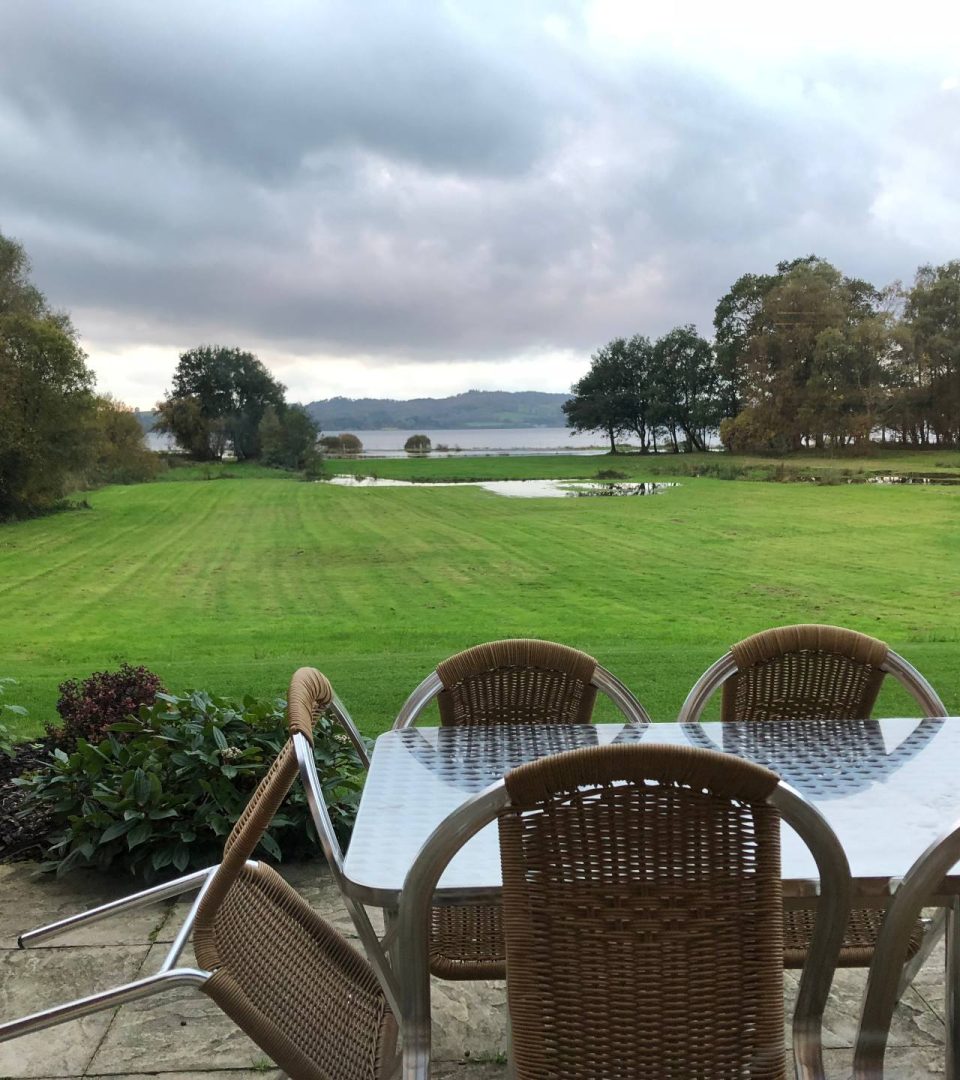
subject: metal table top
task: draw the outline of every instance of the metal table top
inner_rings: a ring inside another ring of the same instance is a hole
[[[407,872],[420,848],[435,827],[456,808],[521,762],[574,748],[618,742],[686,744],[721,750],[767,765],[814,803],[836,832],[846,852],[860,897],[884,897],[917,857],[960,816],[960,718],[681,724],[562,726],[532,725],[401,729],[384,733],[377,741],[344,868],[354,896],[360,901],[388,907],[396,903]],[[440,895],[448,900],[466,900],[493,892],[501,886],[497,830],[491,825],[471,840],[453,859],[440,881]],[[803,897],[816,894],[815,865],[798,837],[785,825],[781,842],[785,896]],[[950,876],[949,889],[960,889],[960,877]]]

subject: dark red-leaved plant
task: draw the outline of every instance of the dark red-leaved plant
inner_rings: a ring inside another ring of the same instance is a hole
[[[144,667],[124,664],[116,671],[95,672],[83,681],[68,680],[60,684],[57,710],[63,722],[61,727],[47,726],[47,734],[57,739],[57,744],[66,751],[74,750],[79,738],[95,744],[107,737],[107,727],[139,712],[140,707],[153,705],[157,694],[166,692],[159,677]]]

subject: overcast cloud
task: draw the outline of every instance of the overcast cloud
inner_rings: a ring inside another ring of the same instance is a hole
[[[145,408],[166,390],[179,351],[204,341],[254,349],[300,401],[330,396],[440,395],[477,387],[564,390],[585,370],[591,350],[620,333],[658,334],[690,320],[709,334],[715,301],[739,275],[812,251],[879,285],[911,275],[919,263],[960,257],[960,15],[955,4],[778,6],[685,4],[654,15],[634,3],[279,3],[8,0],[0,9],[0,231],[24,242],[47,297],[72,312],[102,389]]]

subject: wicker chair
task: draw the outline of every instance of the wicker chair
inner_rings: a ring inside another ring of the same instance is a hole
[[[308,1080],[383,1080],[396,1070],[397,1025],[378,978],[367,961],[271,868],[249,858],[290,789],[298,771],[295,739],[313,744],[312,714],[291,710],[291,736],[255,792],[227,840],[221,864],[21,935],[18,942],[22,948],[118,912],[196,889],[201,890],[157,974],[1,1025],[0,1042],[177,986],[192,985],[210,997],[291,1077]],[[198,967],[175,967],[192,934]],[[313,700],[324,705],[333,699],[329,684],[324,679]]]
[[[430,1038],[427,940],[433,892],[446,864],[465,842],[491,820],[499,818],[508,997],[517,1080],[657,1077],[661,1080],[780,1079],[786,1076],[781,913],[780,820],[788,820],[812,850],[821,876],[821,901],[808,964],[802,973],[794,1021],[794,1051],[799,1074],[809,1080],[822,1077],[822,1016],[849,906],[851,883],[845,856],[829,826],[809,804],[766,769],[713,751],[641,743],[577,750],[524,764],[453,814],[425,844],[403,887],[399,932],[404,960],[400,988],[405,1009],[404,1074],[406,1080],[429,1077]]]
[[[397,729],[413,725],[430,702],[436,699],[442,726],[468,726],[502,724],[590,724],[598,690],[609,697],[631,723],[643,726],[651,722],[647,712],[626,687],[586,653],[563,645],[532,639],[509,639],[479,645],[448,658],[410,694],[393,726]],[[452,980],[504,979],[506,974],[502,920],[499,905],[474,905],[435,908],[432,917],[431,971],[437,977]]]
[[[697,724],[715,690],[722,688],[721,720],[731,722],[756,723],[809,720],[861,720],[869,717],[886,674],[896,679],[918,704],[924,716],[945,716],[945,706],[931,685],[911,665],[881,641],[842,627],[807,624],[765,630],[736,644],[701,676],[690,692],[678,716],[679,723]],[[869,966],[883,915],[882,909],[853,909],[838,963],[845,968]],[[785,965],[792,968],[803,967],[808,949],[812,924],[812,911],[804,909],[784,913]],[[938,933],[929,934],[924,948],[924,923],[917,922],[910,943],[911,966],[904,976],[907,981],[919,966]]]

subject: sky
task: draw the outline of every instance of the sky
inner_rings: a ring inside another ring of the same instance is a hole
[[[280,0],[132,3],[128,0],[6,0],[0,11],[0,232],[24,243],[37,282],[54,307],[69,310],[102,391],[144,409],[166,393],[180,352],[202,343],[236,346],[255,352],[298,402],[324,398],[445,396],[472,388],[564,391],[587,370],[591,353],[615,336],[658,335],[688,322],[710,337],[715,302],[743,272],[770,272],[779,260],[814,253],[877,285],[911,278],[917,266],[960,256],[960,4],[809,0],[801,6],[753,2],[646,4],[476,0],[466,3]]]

